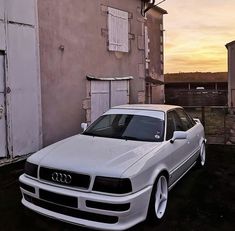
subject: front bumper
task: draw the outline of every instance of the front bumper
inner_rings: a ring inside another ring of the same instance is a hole
[[[153,186],[149,186],[140,191],[130,195],[122,196],[114,196],[98,194],[91,192],[83,192],[43,183],[23,175],[20,176],[19,180],[21,184],[21,190],[23,197],[22,202],[25,206],[34,211],[43,215],[66,222],[96,229],[109,230],[125,230],[146,219],[150,197]]]

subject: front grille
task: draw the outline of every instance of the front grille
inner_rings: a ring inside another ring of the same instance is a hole
[[[39,190],[39,197],[44,200],[58,204],[71,207],[77,208],[78,202],[77,198],[75,197],[68,196],[55,193],[40,189]]]
[[[41,180],[44,180],[58,184],[69,186],[82,188],[84,189],[88,189],[90,184],[90,176],[88,175],[80,174],[72,172],[62,170],[46,168],[44,167],[40,167],[39,175]],[[66,183],[64,178],[61,178],[55,179],[55,176],[54,179],[53,181],[53,174],[55,175],[55,173],[63,177],[66,175],[68,176],[69,174],[69,179]]]
[[[118,222],[118,217],[114,216],[103,215],[99,214],[82,211],[76,209],[65,207],[40,200],[31,196],[24,194],[24,196],[25,200],[35,205],[48,210],[55,212],[73,217],[82,219],[87,220],[104,223],[110,224],[114,224]]]

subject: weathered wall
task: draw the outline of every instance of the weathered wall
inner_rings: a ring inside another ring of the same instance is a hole
[[[38,0],[41,67],[43,126],[43,137],[44,145],[46,145],[74,134],[80,133],[80,123],[85,121],[85,110],[82,109],[83,102],[88,97],[86,89],[87,82],[86,77],[87,74],[100,77],[125,76],[132,76],[135,78],[130,83],[130,103],[143,102],[144,98],[145,84],[144,77],[144,50],[138,43],[138,37],[143,37],[143,19],[140,13],[141,1],[133,0],[126,1],[124,0],[99,0],[95,1],[87,0],[66,0],[62,1],[54,0]],[[109,52],[107,48],[107,6],[109,6],[129,12],[129,37],[130,51],[126,53]]]
[[[158,12],[156,9],[152,9],[147,12],[146,18],[147,16],[146,26],[147,24],[148,42],[148,46],[149,50],[148,55],[149,62],[148,67],[147,74],[153,78],[161,81],[164,82],[164,67],[163,46],[163,13]],[[164,103],[164,85],[157,85],[151,84],[152,86],[152,96],[151,103]]]
[[[230,115],[230,111],[234,111],[235,108],[221,107],[216,106],[213,106],[209,107],[187,107],[185,108],[186,110],[191,116],[195,118],[199,118],[203,124],[205,129],[205,133],[207,141],[207,143],[212,144],[221,144],[234,145],[235,143],[235,115],[231,114]]]

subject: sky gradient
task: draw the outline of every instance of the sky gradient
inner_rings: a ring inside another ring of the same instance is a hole
[[[225,44],[234,40],[235,40],[235,0],[165,0],[167,1],[159,5],[161,7],[168,11],[168,15],[164,15],[165,43],[165,73],[182,72],[193,72],[197,71],[208,72],[214,72],[227,71],[227,51]]]

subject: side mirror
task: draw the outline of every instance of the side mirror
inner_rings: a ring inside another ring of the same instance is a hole
[[[201,121],[197,118],[193,118],[193,120],[197,123],[201,123]]]
[[[81,127],[83,130],[84,131],[87,129],[88,125],[87,123],[81,123]]]
[[[183,131],[175,131],[171,140],[169,141],[172,143],[174,143],[175,140],[180,139],[187,139],[187,132]]]

